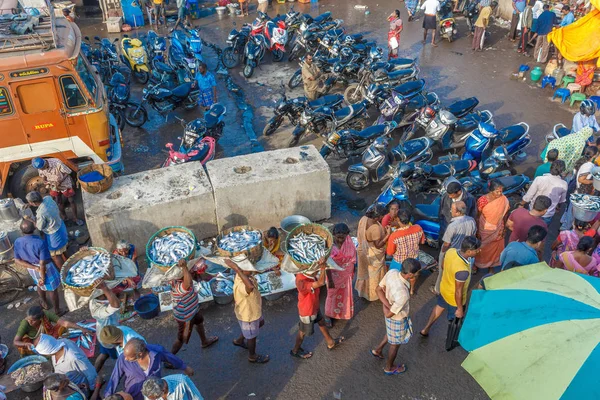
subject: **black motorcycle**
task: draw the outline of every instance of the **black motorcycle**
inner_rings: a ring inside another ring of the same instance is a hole
[[[339,94],[334,94],[323,96],[315,100],[309,102],[305,97],[301,97],[290,99],[287,98],[284,90],[279,100],[278,100],[274,110],[274,115],[267,123],[263,131],[263,135],[268,136],[275,132],[287,117],[292,125],[297,125],[301,116],[303,111],[308,108],[312,109],[327,106],[335,110],[341,107],[343,102],[343,96]]]
[[[244,61],[245,65],[243,70],[243,74],[245,78],[249,78],[253,75],[255,68],[259,66],[261,61],[263,60],[265,54],[268,47],[265,36],[262,34],[258,34],[256,35],[251,35],[248,40],[244,49]]]
[[[150,60],[150,63],[153,69],[157,61],[158,62],[165,63],[166,59],[167,45],[166,38],[158,35],[154,30],[150,30],[147,35],[145,43],[146,52]]]
[[[361,68],[358,74],[359,82],[348,85],[344,92],[344,98],[348,104],[353,104],[363,100],[366,94],[369,85],[373,83],[381,85],[385,88],[391,88],[410,81],[418,80],[419,70],[416,65],[405,69],[395,69],[395,67],[390,67],[390,70],[383,68],[375,69],[373,65],[365,63]]]
[[[346,129],[330,133],[320,149],[320,153],[325,160],[331,153],[341,159],[346,159],[355,156],[361,156],[367,148],[377,139],[381,137],[390,135],[397,127],[396,122],[387,122],[383,124],[371,126],[361,131],[350,129]]]
[[[445,179],[452,176],[458,178],[463,177],[471,173],[477,166],[477,162],[472,160],[456,160],[433,165],[428,163],[414,162],[401,164],[398,168],[398,174],[403,180],[410,192],[419,193],[439,193],[441,187]]]
[[[343,35],[345,31],[339,28],[344,21],[339,20],[329,20],[322,23],[313,22],[312,24],[306,26],[302,22],[300,29],[294,41],[288,57],[288,61],[292,61],[305,54],[316,54],[321,49],[320,42],[326,35],[332,38],[336,39]]]
[[[136,118],[132,118],[133,111],[139,107],[139,103],[130,101],[130,88],[128,83],[123,75],[117,72],[112,77],[107,88],[107,93],[109,101],[109,112],[114,115],[121,132],[124,128],[126,123],[131,126],[138,127],[142,125],[147,117],[143,112],[137,113]]]
[[[171,90],[166,88],[160,84],[156,85],[151,85],[143,90],[143,94],[142,101],[136,109],[132,110],[128,109],[127,118],[137,120],[138,118],[144,121],[140,126],[147,121],[147,113],[143,104],[147,103],[161,115],[166,115],[178,107],[182,107],[188,110],[195,108],[198,101],[197,92],[197,81],[180,85]]]
[[[226,68],[231,69],[239,65],[243,57],[245,47],[251,32],[251,26],[248,24],[244,24],[239,31],[234,28],[229,34],[226,41],[230,45],[224,49],[222,53],[222,61]]]

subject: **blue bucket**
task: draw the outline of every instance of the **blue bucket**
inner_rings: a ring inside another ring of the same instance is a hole
[[[17,370],[32,364],[39,364],[48,363],[49,360],[45,357],[40,355],[32,355],[23,358],[15,362],[7,371],[7,375]],[[30,393],[36,392],[37,390],[41,389],[43,385],[43,381],[40,381],[20,386],[20,388],[23,392]]]
[[[142,319],[152,319],[159,315],[160,309],[160,304],[158,296],[154,294],[149,294],[141,297],[134,303],[134,309]]]

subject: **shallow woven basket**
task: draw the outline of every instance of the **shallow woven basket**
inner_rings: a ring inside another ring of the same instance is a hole
[[[262,232],[261,231],[250,226],[243,225],[245,226],[238,226],[222,231],[217,237],[217,242],[216,251],[218,256],[231,258],[240,255],[246,255],[248,259],[251,263],[255,263],[261,259],[263,254]],[[238,232],[244,230],[250,231],[255,230],[261,232],[261,239],[259,243],[249,249],[235,252],[228,251],[223,249],[219,247],[219,243],[223,237],[232,232]]]
[[[289,246],[289,240],[293,238],[300,233],[311,234],[316,234],[324,238],[327,246],[326,253],[326,257],[328,258],[331,252],[333,244],[333,239],[332,235],[329,230],[319,224],[312,223],[300,225],[295,228],[290,232],[286,238],[285,243],[285,251],[289,254],[288,250]],[[291,254],[290,258],[295,265],[300,269],[306,269],[312,266],[312,264],[306,264],[296,260]]]
[[[96,194],[101,193],[107,190],[112,186],[113,182],[113,173],[112,169],[109,165],[105,164],[94,164],[83,167],[79,170],[77,174],[78,181],[82,189],[87,192],[92,194]],[[102,180],[94,182],[85,182],[81,181],[80,177],[95,170],[105,177]]]
[[[184,258],[189,261],[195,257],[196,250],[196,246],[197,242],[194,233],[190,230],[184,227],[180,226],[172,226],[161,229],[157,232],[151,237],[147,243],[146,248],[146,255],[150,265],[159,269],[165,272],[176,264],[168,265],[162,264],[155,261],[151,258],[150,251],[152,243],[157,239],[170,234],[174,232],[181,232],[186,234],[192,237],[194,245],[192,251]]]
[[[66,278],[69,270],[78,261],[87,256],[96,254],[97,252],[109,254],[107,250],[97,247],[90,247],[87,249],[78,251],[66,260],[61,270],[61,281],[64,287],[70,289],[79,296],[85,297],[89,297],[101,281],[105,279],[110,280],[114,279],[114,267],[111,262],[107,275],[103,278],[98,278],[89,285],[84,287],[80,286],[73,286],[66,283]]]

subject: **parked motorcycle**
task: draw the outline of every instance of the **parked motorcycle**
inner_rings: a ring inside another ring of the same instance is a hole
[[[553,131],[545,136],[546,143],[550,143],[553,140],[561,138],[570,134],[571,130],[561,123],[557,124],[553,127]]]
[[[469,28],[470,32],[474,32],[475,26],[475,22],[477,21],[479,14],[479,2],[472,0],[465,6],[463,10],[463,14],[466,18],[467,24]]]
[[[275,22],[272,20],[266,22],[264,29],[264,34],[268,48],[272,55],[273,61],[278,62],[283,60],[285,53],[285,46],[287,42],[287,35],[288,35],[284,21]]]
[[[227,40],[229,46],[224,49],[222,55],[222,61],[226,68],[230,69],[237,67],[243,58],[245,47],[251,31],[250,25],[244,24],[239,31],[234,28],[229,34]],[[234,21],[234,27],[236,25]]]
[[[132,72],[135,79],[140,83],[144,84],[148,82],[150,74],[149,73],[149,69],[147,64],[148,58],[144,47],[139,39],[132,39],[126,36],[121,41],[121,60]]]
[[[395,87],[391,89],[389,97],[381,104],[380,111],[380,115],[374,124],[380,124],[386,121],[394,121],[401,127],[406,125],[412,123],[423,107],[439,104],[439,99],[435,92],[424,94],[423,89],[425,85],[425,81],[421,79],[415,81],[411,81]]]
[[[130,100],[130,88],[128,83],[122,74],[117,72],[112,76],[107,92],[109,103],[109,111],[115,118],[120,129],[123,130],[126,122],[129,126],[138,127],[142,125],[146,120],[142,120],[143,113],[136,114],[137,119],[131,118],[133,114],[132,110],[139,108],[139,103]]]
[[[120,40],[117,38],[112,41],[107,38],[94,37],[95,43],[94,47],[92,47],[89,37],[85,36],[82,45],[82,50],[90,62],[97,70],[100,75],[101,79],[104,84],[108,84],[115,73],[121,73],[125,78],[129,83],[130,73],[120,68],[119,61],[115,44]]]
[[[165,116],[171,111],[179,107],[183,107],[188,110],[196,107],[198,100],[195,89],[197,89],[197,82],[194,80],[193,82],[180,85],[171,90],[164,87],[164,84],[151,85],[143,89],[143,94],[142,101],[136,109],[128,112],[128,118],[135,119],[139,118],[144,120],[143,125],[147,120],[147,113],[144,106],[147,103],[160,114]],[[138,113],[142,113],[141,117]]]
[[[425,136],[431,138],[441,150],[445,150],[463,147],[471,132],[475,130],[480,122],[493,124],[491,112],[486,110],[483,111],[471,112],[479,102],[476,98],[470,98],[462,101],[457,102],[446,108],[441,110],[439,106],[428,106],[423,108],[415,120],[410,129],[405,131],[405,136],[400,140],[408,140],[415,136],[421,128],[424,130]],[[456,115],[463,115],[460,118]]]
[[[462,159],[480,162],[491,157],[501,162],[506,163],[510,160],[515,158],[524,159],[526,155],[523,150],[531,143],[531,138],[528,133],[530,128],[526,123],[522,122],[517,124],[498,130],[491,124],[482,123],[470,134],[465,143],[465,151],[462,156]]]
[[[244,58],[245,66],[243,70],[243,74],[245,78],[249,78],[253,75],[255,68],[259,66],[264,56],[267,46],[266,39],[263,34],[258,34],[254,35],[250,35],[248,42],[246,44],[244,51]]]
[[[439,30],[441,38],[446,39],[450,42],[453,42],[454,37],[457,33],[456,23],[452,11],[455,3],[451,0],[446,0],[440,4],[440,11],[438,12],[439,20]]]
[[[312,23],[302,22],[300,29],[293,43],[290,44],[292,49],[289,54],[288,61],[292,61],[299,57],[309,53],[314,54],[320,49],[319,41],[327,34],[337,38],[343,34],[344,30],[339,28],[343,22],[342,20],[331,20],[330,18],[317,21],[320,16],[314,19]]]
[[[430,161],[433,155],[432,148],[433,142],[427,138],[420,138],[411,140],[400,144],[388,152],[389,138],[377,138],[363,154],[361,164],[356,164],[349,167],[346,179],[347,185],[352,189],[356,191],[363,190],[371,184],[393,178],[397,169],[394,167],[399,163],[426,162]]]
[[[342,106],[343,100],[343,96],[339,94],[334,94],[323,96],[315,100],[309,102],[305,97],[301,97],[290,99],[287,98],[283,89],[282,94],[280,99],[275,101],[277,104],[274,109],[274,115],[267,123],[263,131],[263,135],[268,136],[275,132],[287,117],[292,125],[297,125],[301,116],[303,111],[307,108],[314,109],[326,106],[337,111]]]
[[[441,187],[444,180],[451,176],[459,178],[467,175],[477,167],[477,162],[472,160],[456,160],[433,165],[428,163],[414,162],[404,163],[398,166],[398,174],[404,181],[410,192],[419,193],[439,193]]]
[[[320,150],[321,156],[326,160],[329,155],[333,154],[341,159],[362,155],[369,146],[379,138],[388,137],[397,127],[396,122],[387,122],[383,124],[371,126],[361,131],[347,129],[331,132],[324,142]]]
[[[169,154],[162,166],[163,168],[191,161],[200,161],[202,165],[214,158],[216,142],[214,138],[206,135],[207,128],[204,119],[198,118],[186,124],[184,120],[180,119],[181,123],[184,128],[184,133],[181,138],[181,143],[178,150],[173,149],[173,143],[168,143],[164,146],[169,150]]]
[[[150,59],[150,63],[153,69],[156,68],[156,63],[158,62],[165,63],[166,59],[166,55],[167,45],[165,37],[159,36],[155,31],[151,30],[147,33],[145,48],[146,46],[146,52]]]
[[[363,100],[366,94],[367,88],[373,83],[380,85],[386,88],[390,88],[412,80],[417,80],[419,72],[418,67],[414,66],[410,68],[397,70],[390,72],[382,69],[385,73],[374,75],[375,70],[369,64],[365,63],[361,68],[358,74],[359,82],[348,85],[344,92],[344,98],[348,104],[354,104]]]

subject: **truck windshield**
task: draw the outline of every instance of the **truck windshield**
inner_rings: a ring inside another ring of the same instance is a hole
[[[91,95],[96,104],[98,100],[97,96],[97,92],[98,92],[96,83],[92,74],[87,65],[84,61],[81,54],[77,59],[76,69],[82,81]]]

